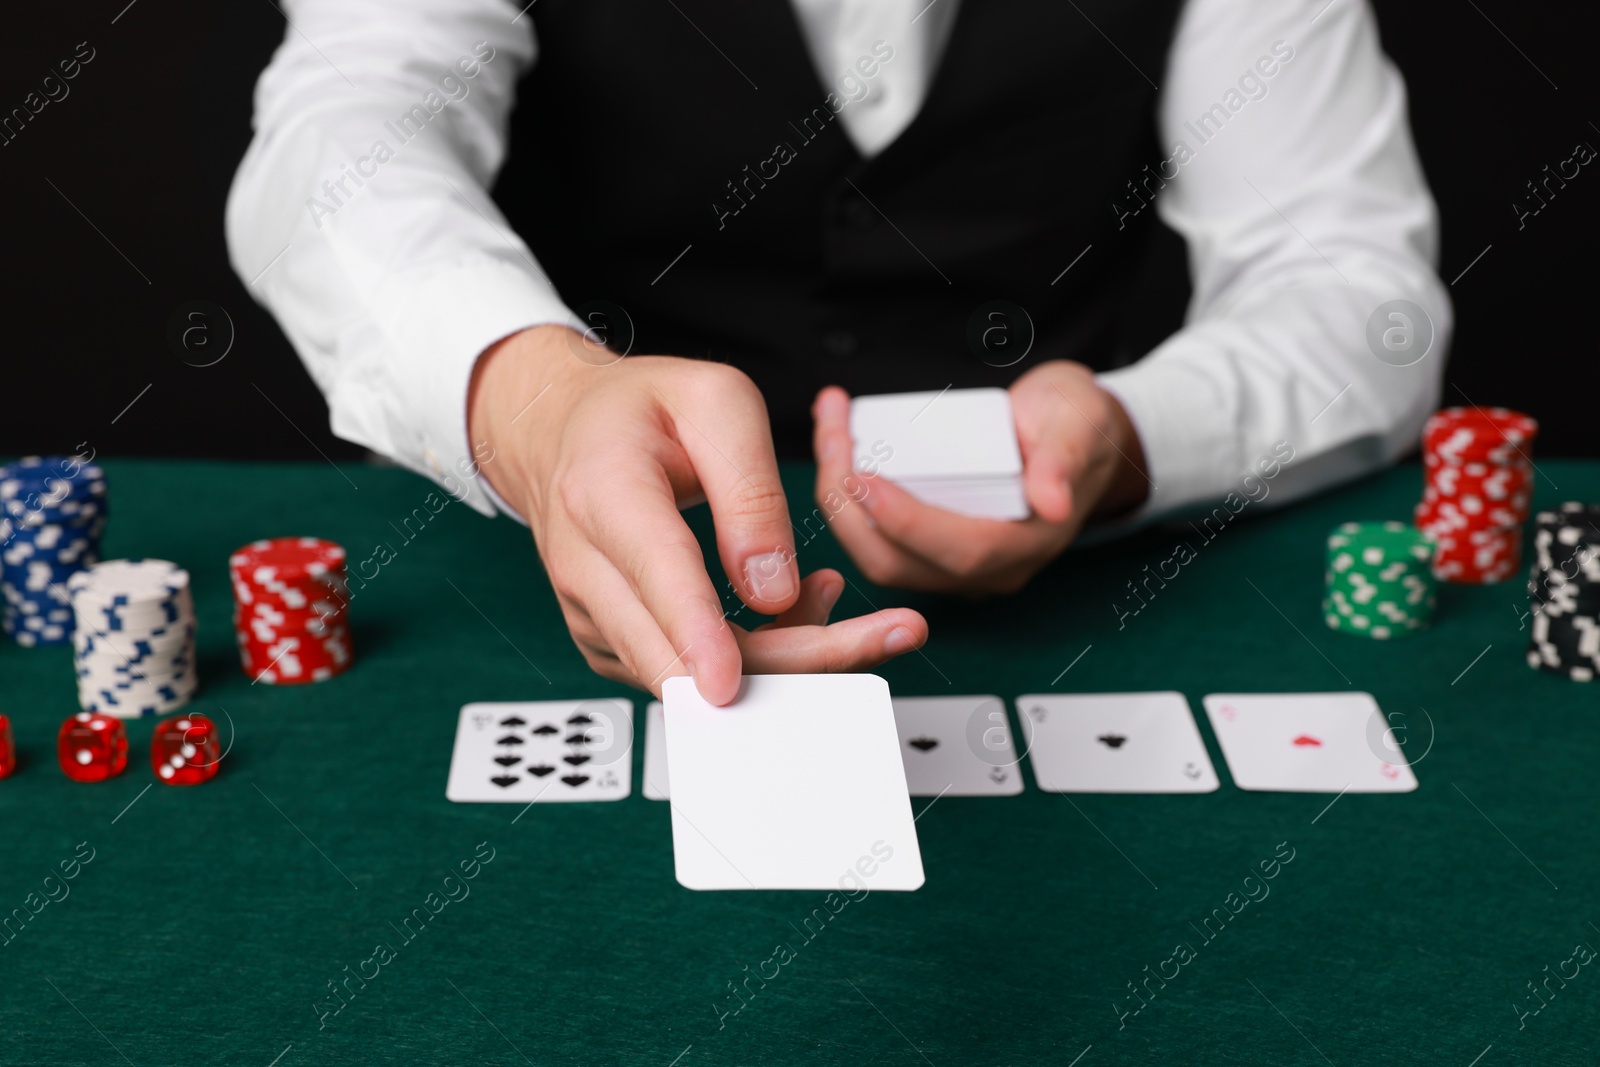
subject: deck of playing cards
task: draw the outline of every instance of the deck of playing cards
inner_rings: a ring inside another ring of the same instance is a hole
[[[734,702],[721,708],[702,699],[690,677],[668,678],[662,687],[676,878],[681,885],[696,890],[765,889],[818,889],[913,890],[923,885],[924,875],[888,685],[875,675],[747,675]]]
[[[852,400],[850,422],[857,472],[886,477],[925,504],[972,517],[1006,520],[1023,520],[1030,515],[1023,484],[1023,466],[1008,392],[997,387],[856,397]]]

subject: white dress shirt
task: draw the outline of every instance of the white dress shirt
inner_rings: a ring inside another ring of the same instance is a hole
[[[1435,276],[1437,217],[1410,139],[1403,81],[1382,53],[1367,0],[1187,0],[1163,71],[1141,72],[1160,85],[1159,128],[1169,177],[1154,210],[1187,241],[1193,292],[1184,327],[1137,363],[1099,376],[1128,410],[1143,444],[1153,490],[1136,522],[1219,501],[1284,441],[1295,457],[1274,479],[1270,501],[1280,503],[1376,468],[1407,450],[1437,402],[1452,318],[1447,292]],[[439,480],[486,515],[495,509],[485,482],[470,476],[465,399],[474,362],[490,344],[526,327],[578,322],[486,193],[505,155],[515,84],[537,58],[532,23],[513,0],[283,0],[291,26],[256,89],[255,135],[230,192],[226,223],[232,264],[277,319],[328,400],[334,432]],[[877,41],[895,50],[840,112],[845,131],[868,157],[892,141],[918,112],[953,22],[957,0],[792,0],[822,82],[837,87]],[[1401,368],[1376,358],[1368,342],[1368,320],[1380,305],[1399,298],[1423,307],[1435,334],[1422,362]],[[571,148],[550,151],[550,165],[572,165]],[[1093,249],[1073,269],[1094,269]],[[1063,266],[1083,250],[1062,248]]]

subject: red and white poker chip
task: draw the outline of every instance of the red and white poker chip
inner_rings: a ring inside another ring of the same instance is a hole
[[[342,674],[354,660],[348,622],[348,593],[345,550],[334,542],[308,537],[286,537],[254,542],[234,552],[229,561],[235,596],[234,624],[243,670],[254,681],[270,684],[300,684],[324,680]]]
[[[1441,410],[1429,418],[1423,430],[1424,490],[1414,513],[1414,525],[1434,535],[1438,544],[1433,566],[1436,578],[1461,584],[1486,584],[1505,580],[1520,570],[1523,528],[1529,516],[1533,470],[1529,452],[1539,429],[1535,419],[1505,408],[1454,407]]]

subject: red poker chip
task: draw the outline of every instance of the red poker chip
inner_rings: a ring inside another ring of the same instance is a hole
[[[279,538],[255,542],[235,551],[229,561],[237,602],[248,603],[263,600],[293,609],[301,609],[318,600],[348,600],[345,549],[335,543],[317,538]]]
[[[1475,434],[1493,435],[1498,440],[1509,440],[1519,443],[1533,439],[1538,433],[1538,421],[1523,413],[1502,407],[1472,407],[1447,407],[1433,414],[1424,425],[1423,436],[1425,443],[1463,428]]]
[[[236,550],[230,558],[230,567],[237,572],[252,574],[261,568],[270,568],[281,580],[292,581],[300,578],[317,576],[345,569],[346,551],[335,542],[309,537],[281,537],[257,541]]]
[[[1505,580],[1518,572],[1521,563],[1522,527],[1528,519],[1532,493],[1532,462],[1528,455],[1538,431],[1538,423],[1527,415],[1504,408],[1455,407],[1439,411],[1428,419],[1423,432],[1424,489],[1414,512],[1414,525],[1433,534],[1438,544],[1433,566],[1436,578],[1457,583],[1484,584]]]
[[[241,627],[236,632],[236,639],[241,647],[264,653],[268,661],[284,647],[293,647],[303,655],[321,660],[347,656],[350,645],[350,632],[347,625],[341,624],[319,633],[259,631],[249,627]]]
[[[1445,408],[1428,419],[1423,432],[1424,451],[1455,462],[1490,459],[1507,461],[1527,451],[1539,431],[1537,421],[1524,414],[1503,408]]]
[[[237,606],[234,618],[235,629],[248,629],[253,633],[272,636],[292,635],[302,633],[319,636],[348,622],[348,609],[327,603],[314,610],[294,610],[275,606],[264,601],[257,601],[247,606]]]
[[[1442,580],[1465,584],[1490,584],[1508,579],[1521,570],[1522,529],[1518,526],[1472,529],[1426,527],[1436,538],[1436,551],[1433,564],[1434,575]]]
[[[1425,499],[1414,508],[1414,526],[1436,532],[1496,530],[1521,526],[1526,516],[1526,511],[1520,512],[1506,502],[1483,501],[1471,496],[1463,498],[1443,498],[1431,501]]]
[[[1489,481],[1531,481],[1533,473],[1532,464],[1522,457],[1503,462],[1478,461],[1452,462],[1433,454],[1424,454],[1424,477],[1430,481],[1477,483]]]
[[[312,667],[325,666],[347,667],[351,659],[348,639],[339,635],[324,639],[312,639],[296,637],[279,638],[269,642],[248,639],[240,644],[241,652],[256,673],[281,662],[285,657],[292,656],[296,662]],[[298,673],[291,667],[287,669],[290,674]]]
[[[336,543],[316,538],[290,537],[257,541],[234,552],[229,561],[235,596],[234,622],[242,669],[253,680],[269,684],[303,684],[331,678],[347,670],[354,660],[349,632],[345,550]]]
[[[351,658],[348,631],[340,630],[318,638],[301,635],[289,635],[263,640],[247,634],[239,643],[242,652],[258,670],[271,664],[282,655],[293,653],[298,660],[315,665],[330,665],[347,666]]]
[[[252,680],[272,684],[301,684],[324,680],[341,674],[349,668],[353,661],[347,634],[318,640],[296,637],[283,638],[271,643],[248,640],[240,642],[241,662],[244,671]]]

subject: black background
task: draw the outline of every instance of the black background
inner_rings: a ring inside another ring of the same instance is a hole
[[[225,7],[152,0],[96,0],[8,14],[0,39],[0,114],[8,113],[84,40],[96,50],[62,101],[50,103],[0,155],[0,317],[0,455],[74,450],[85,442],[99,454],[315,459],[360,453],[329,433],[326,406],[281,333],[227,264],[222,226],[225,193],[249,139],[253,83],[286,30],[273,0],[237,0]],[[1590,164],[1520,230],[1511,206],[1529,180],[1568,157],[1580,140],[1600,148],[1592,19],[1579,5],[1498,0],[1416,0],[1378,5],[1384,45],[1408,79],[1414,135],[1444,220],[1441,273],[1455,300],[1458,327],[1443,401],[1505,404],[1534,414],[1544,425],[1537,451],[1546,455],[1596,455],[1594,400],[1600,380],[1589,315],[1600,276],[1593,244],[1600,225],[1600,161]],[[1129,329],[1146,350],[1180,324],[1186,291],[1181,242],[1168,233],[1154,248],[1142,291],[1130,298]],[[184,364],[167,343],[168,325],[180,307],[196,299],[222,306],[235,326],[234,348],[222,362],[202,369]]]

